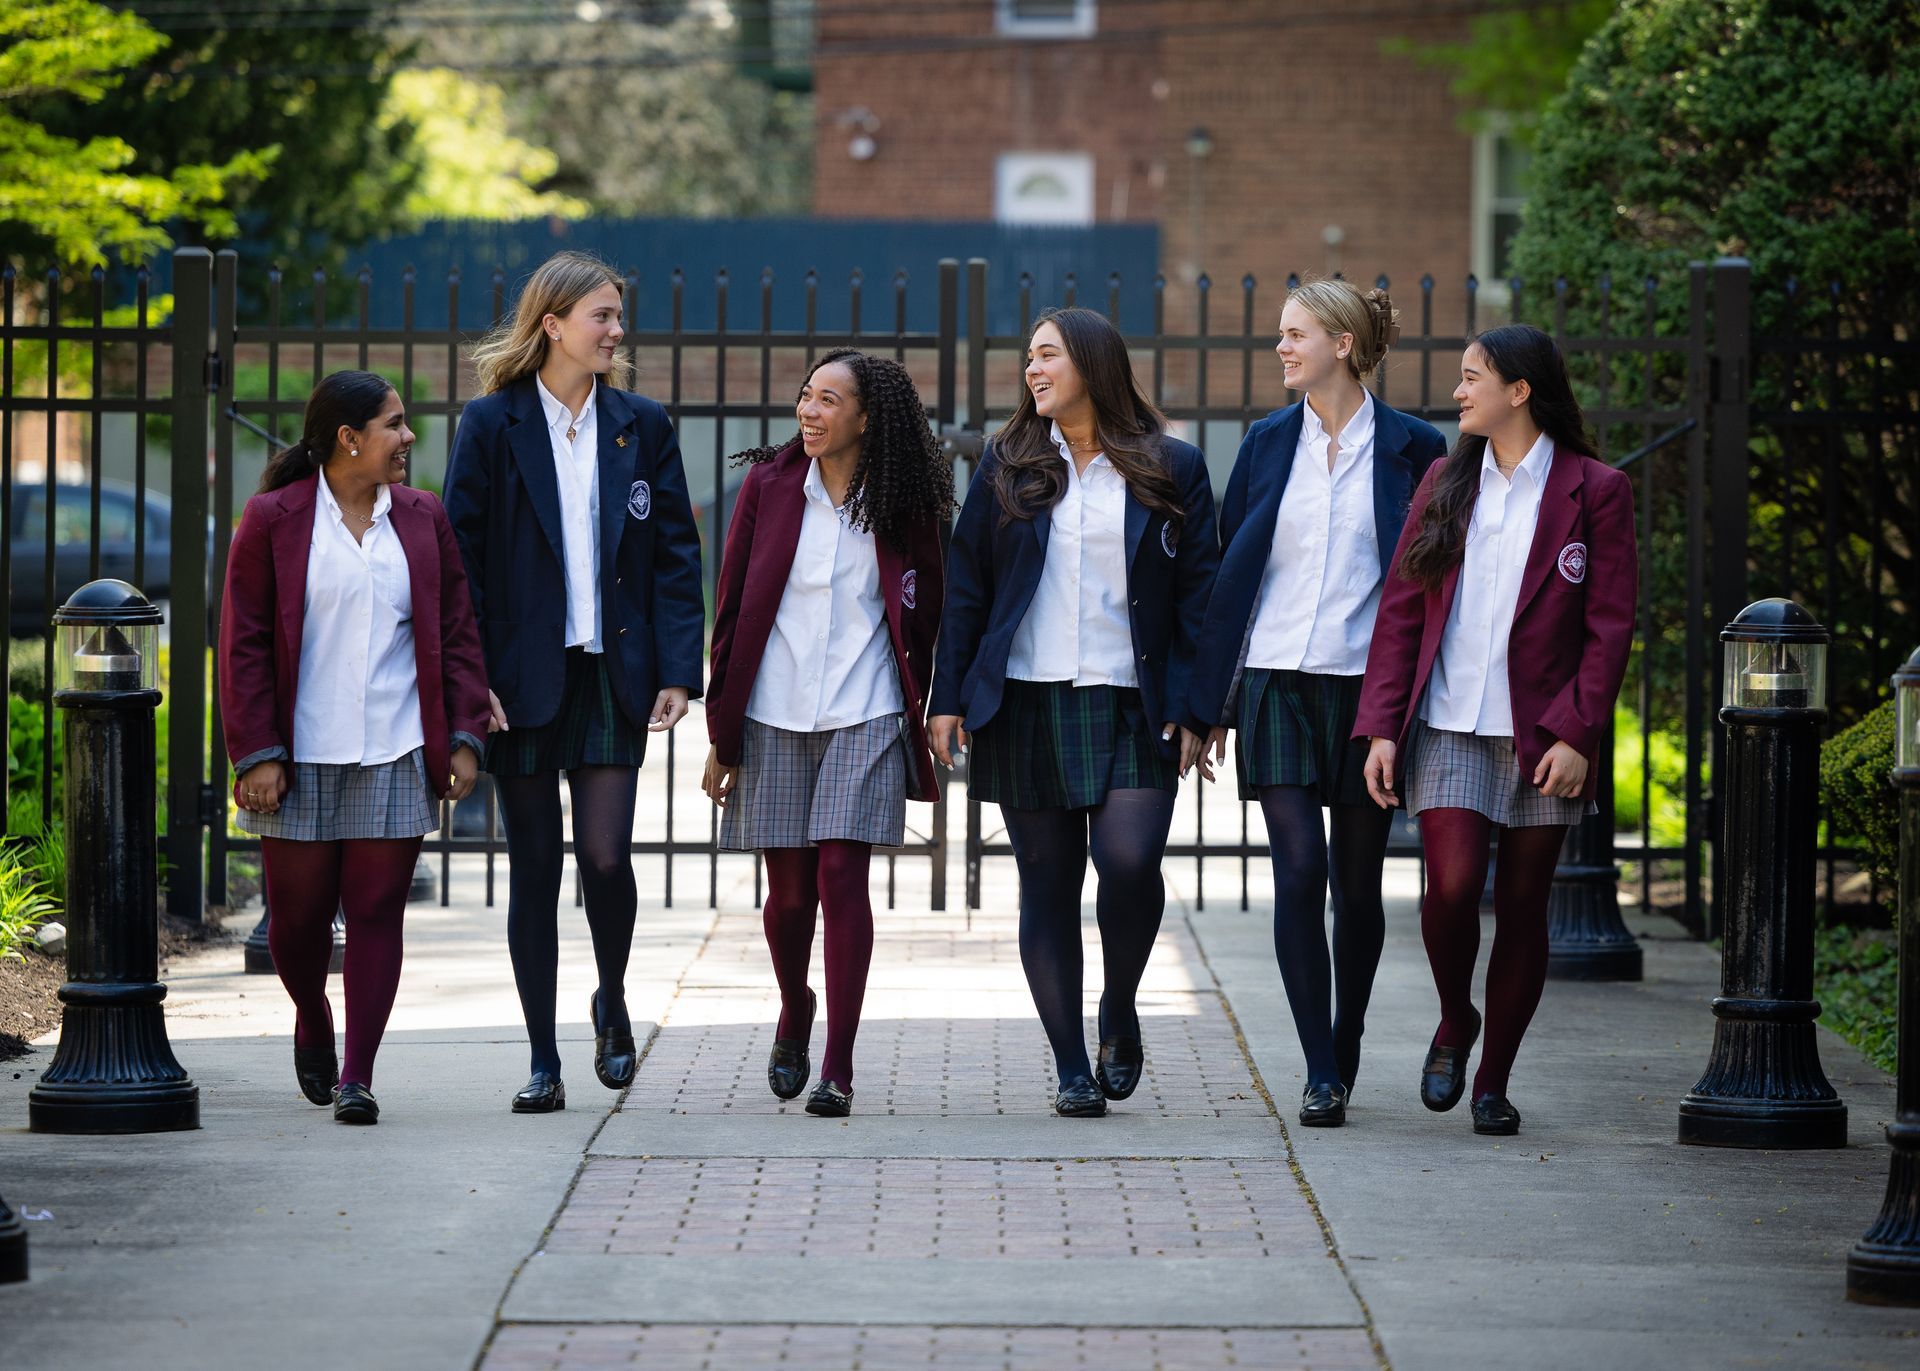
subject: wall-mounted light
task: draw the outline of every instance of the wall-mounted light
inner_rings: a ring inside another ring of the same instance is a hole
[[[1208,129],[1203,126],[1196,126],[1187,135],[1185,145],[1188,155],[1195,160],[1203,160],[1209,157],[1214,149],[1214,140]]]
[[[851,130],[847,151],[849,158],[857,162],[869,161],[876,155],[878,147],[875,135],[881,126],[881,119],[867,107],[857,105],[842,112],[836,118],[837,126]]]

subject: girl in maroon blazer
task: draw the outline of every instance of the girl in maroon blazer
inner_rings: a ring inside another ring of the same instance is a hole
[[[488,692],[466,579],[449,521],[435,496],[402,485],[414,439],[397,393],[378,375],[350,370],[325,377],[307,402],[302,439],[271,461],[230,545],[220,637],[219,685],[240,827],[261,839],[273,962],[296,1008],[294,1068],[303,1093],[344,1123],[375,1124],[380,1109],[370,1090],[374,1060],[398,988],[406,897],[424,834],[437,827],[437,799],[462,799],[474,785],[489,717]],[[347,920],[345,1061],[337,1062],[327,984],[335,910]]]
[[[925,691],[943,599],[942,532],[954,506],[952,468],[937,448],[913,382],[901,364],[842,347],[825,353],[803,382],[796,407],[801,433],[787,444],[741,454],[753,467],[739,491],[719,575],[706,712],[712,742],[702,787],[724,810],[721,847],[762,852],[769,877],[764,925],[783,1005],[768,1065],[769,1086],[780,1099],[796,1098],[810,1077],[808,1047],[817,999],[806,983],[817,911],[824,909],[828,1033],[820,1080],[805,1105],[811,1114],[840,1118],[851,1111],[853,1049],[874,941],[868,879],[871,848],[903,841],[906,799],[933,802],[939,796],[925,729]]]
[[[1638,567],[1629,479],[1598,459],[1556,343],[1537,328],[1516,324],[1490,329],[1467,346],[1462,359],[1460,438],[1449,458],[1433,467],[1415,494],[1376,621],[1354,736],[1371,738],[1365,774],[1369,793],[1383,808],[1403,802],[1419,819],[1428,875],[1421,928],[1441,1003],[1441,1020],[1424,1063],[1420,1091],[1428,1109],[1449,1111],[1464,1093],[1465,1063],[1483,1024],[1470,993],[1491,829],[1501,827],[1495,882],[1495,938],[1487,975],[1486,1041],[1471,1093],[1475,1133],[1517,1133],[1521,1117],[1506,1096],[1511,1066],[1544,987],[1548,952],[1546,897],[1567,826],[1594,812],[1596,754],[1624,675],[1631,639]]]

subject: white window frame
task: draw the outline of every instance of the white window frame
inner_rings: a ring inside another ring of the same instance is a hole
[[[1000,223],[1081,226],[1095,223],[1095,165],[1093,155],[1083,152],[1041,152],[1001,152],[996,159],[994,217]],[[1037,174],[1054,175],[1065,185],[1071,198],[1071,208],[1060,214],[1036,214],[1022,211],[1014,195],[1021,184]]]
[[[1035,39],[1081,38],[1092,36],[1097,31],[1097,0],[1075,0],[1073,16],[1064,19],[1025,17],[1018,13],[1014,0],[995,0],[996,31],[1004,36]]]
[[[1525,197],[1503,197],[1497,193],[1499,140],[1513,136],[1510,117],[1498,113],[1484,116],[1482,127],[1474,134],[1471,195],[1471,269],[1480,284],[1480,298],[1485,303],[1502,309],[1510,303],[1510,288],[1506,279],[1494,279],[1496,242],[1494,228],[1495,216],[1501,212],[1518,210],[1524,206]]]

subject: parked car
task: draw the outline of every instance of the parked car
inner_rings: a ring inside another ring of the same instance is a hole
[[[46,487],[42,484],[15,484],[8,528],[11,557],[9,631],[12,636],[37,636],[47,631],[52,611],[91,577],[91,488],[86,484],[61,484],[55,487],[54,526],[54,597],[48,602],[45,583]],[[101,486],[99,576],[132,581],[153,601],[171,600],[171,506],[165,497],[148,491],[145,504],[145,575],[135,577],[135,532],[140,512],[137,487],[123,482],[104,481]]]

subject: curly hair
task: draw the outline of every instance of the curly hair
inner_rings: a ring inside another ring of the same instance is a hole
[[[856,400],[868,418],[844,507],[850,526],[869,531],[900,551],[906,548],[908,531],[918,519],[947,520],[955,506],[953,469],[950,459],[941,451],[928,423],[925,407],[907,369],[896,361],[844,347],[827,351],[810,366],[803,387],[824,366],[838,362],[853,376]],[[801,441],[798,433],[783,444],[747,449],[731,459],[736,466],[769,462]]]

